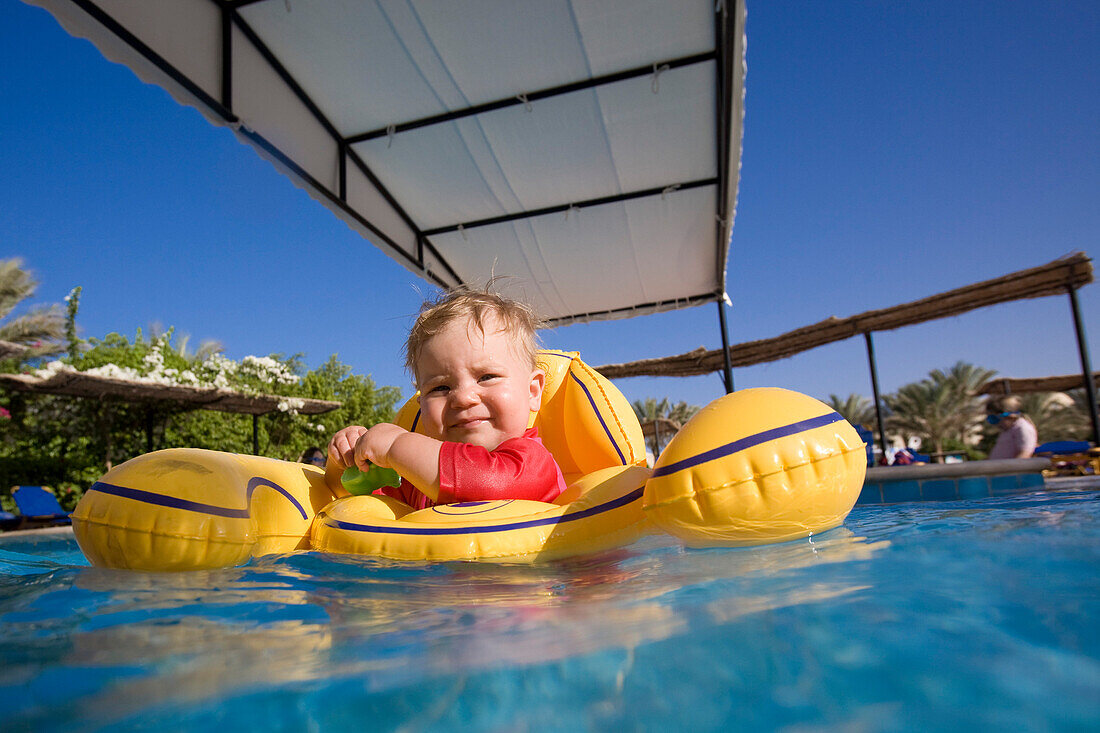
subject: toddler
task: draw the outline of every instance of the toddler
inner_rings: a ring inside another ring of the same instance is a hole
[[[539,410],[546,374],[536,366],[535,330],[539,321],[527,306],[490,292],[459,288],[424,306],[408,337],[406,365],[412,372],[419,395],[421,435],[386,422],[371,427],[351,426],[338,431],[328,446],[327,484],[336,496],[347,495],[338,478],[347,466],[355,465],[366,471],[371,463],[392,468],[403,478],[399,486],[382,488],[374,493],[389,495],[417,509],[466,501],[502,499],[528,499],[550,502],[566,489],[561,471],[533,428],[527,428],[530,413]]]

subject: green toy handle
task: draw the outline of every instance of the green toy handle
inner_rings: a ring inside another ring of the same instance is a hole
[[[341,482],[345,489],[354,495],[363,495],[370,494],[383,486],[397,486],[400,482],[400,477],[394,469],[385,468],[372,464],[369,470],[365,472],[354,466],[348,467],[341,476]]]

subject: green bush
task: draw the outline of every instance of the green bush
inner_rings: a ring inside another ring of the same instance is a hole
[[[43,485],[53,487],[63,506],[71,509],[85,489],[112,466],[148,451],[172,447],[193,447],[251,454],[253,446],[252,416],[194,409],[175,404],[13,393],[0,396],[0,500],[8,508],[12,485]],[[47,366],[47,371],[72,368],[128,378],[158,379],[164,382],[222,386],[250,393],[264,393],[287,397],[286,409],[258,417],[259,454],[292,461],[309,446],[325,446],[333,433],[348,424],[371,424],[392,419],[401,393],[396,387],[376,386],[370,377],[358,375],[334,356],[317,369],[306,371],[299,356],[247,357],[237,364],[209,350],[206,354],[188,354],[184,346],[170,344],[172,332],[147,340],[139,330],[133,341],[114,332],[101,340],[93,339],[83,352]],[[293,397],[341,401],[340,409],[318,415],[302,415],[293,410]]]

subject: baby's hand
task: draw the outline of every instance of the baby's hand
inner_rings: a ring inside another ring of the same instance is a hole
[[[372,463],[385,468],[391,467],[388,457],[391,446],[398,437],[409,432],[399,426],[389,423],[380,423],[361,433],[354,448],[354,464],[364,471],[368,470]]]
[[[335,434],[328,446],[328,465],[334,465],[339,468],[341,472],[346,468],[355,465],[354,456],[354,451],[356,444],[362,435],[367,432],[367,428],[355,425],[342,429]]]

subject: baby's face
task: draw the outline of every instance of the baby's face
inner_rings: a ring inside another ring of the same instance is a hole
[[[539,408],[546,375],[518,356],[513,336],[501,330],[496,318],[491,315],[484,320],[485,334],[469,321],[455,321],[425,343],[416,364],[417,385],[420,392],[421,420],[427,435],[440,440],[475,444],[492,450],[505,440],[521,436],[526,429],[530,412]]]

